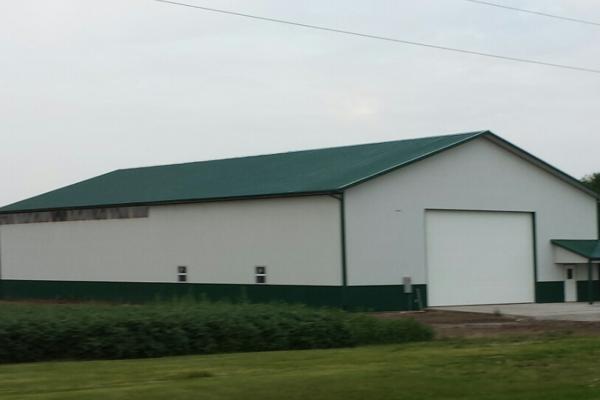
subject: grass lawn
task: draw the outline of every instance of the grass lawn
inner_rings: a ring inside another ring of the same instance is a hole
[[[247,353],[134,360],[77,362],[60,362],[0,365],[0,398],[4,400],[19,399],[103,399],[162,399],[174,400],[185,399],[346,399],[529,399],[559,400],[570,399],[600,399],[600,337],[574,338],[567,337],[517,340],[495,339],[441,341],[404,345],[373,346],[348,349]]]

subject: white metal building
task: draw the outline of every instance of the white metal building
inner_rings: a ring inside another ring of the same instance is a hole
[[[597,197],[573,178],[488,131],[463,134],[203,162],[120,170],[0,208],[0,295],[6,298],[64,298],[140,300],[192,293],[210,298],[248,299],[252,301],[278,300],[369,309],[409,309],[426,306],[574,301],[600,297],[597,263],[600,259],[598,235]]]

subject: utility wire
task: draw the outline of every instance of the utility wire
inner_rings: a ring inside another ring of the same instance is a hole
[[[590,73],[600,74],[600,69],[590,68],[564,64],[560,64],[531,59],[520,58],[457,48],[406,40],[383,36],[376,35],[344,30],[280,19],[265,17],[226,10],[206,7],[197,5],[167,0],[152,0],[154,1],[167,4],[192,8],[217,13],[231,15],[264,21],[290,25],[299,27],[331,32],[372,39],[380,40],[413,46],[417,46],[446,51],[473,55],[516,62],[541,65],[552,67]]]
[[[509,10],[533,14],[540,16],[563,20],[573,22],[590,25],[600,26],[600,22],[598,22],[576,18],[574,18],[541,12],[533,10],[525,9],[514,7],[492,2],[479,0],[462,0],[469,2],[478,4],[483,5],[495,7]]]

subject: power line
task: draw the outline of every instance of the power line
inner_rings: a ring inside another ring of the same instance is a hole
[[[192,8],[217,13],[231,15],[264,21],[290,25],[299,27],[319,30],[360,37],[380,40],[413,46],[417,46],[446,51],[473,55],[516,62],[541,65],[551,67],[591,73],[600,74],[600,69],[596,69],[571,65],[553,63],[537,60],[514,57],[482,52],[438,45],[401,39],[332,28],[286,20],[260,16],[213,8],[167,0],[152,0],[154,1],[167,4]]]
[[[576,18],[567,17],[533,10],[519,8],[496,3],[486,1],[478,0],[462,0],[469,2],[478,4],[483,5],[495,7],[509,10],[533,14],[540,16],[563,20],[573,22],[590,25],[600,26],[600,22],[598,22]]]

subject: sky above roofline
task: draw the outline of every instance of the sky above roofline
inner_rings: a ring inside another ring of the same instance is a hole
[[[1,41],[0,128],[4,151],[0,161],[0,206],[115,169],[394,140],[446,132],[461,132],[488,129],[575,177],[598,171],[600,79],[596,76],[433,51],[222,16],[142,0],[89,2],[58,0],[51,2],[27,0],[0,4],[0,35],[8,40]],[[600,28],[483,7],[459,1],[322,1],[288,2],[261,0],[251,2],[204,0],[203,5],[407,39],[568,64],[600,67],[600,54],[595,50],[600,38]],[[505,4],[587,19],[600,19],[600,5],[595,0],[563,0],[552,2],[505,0]]]

